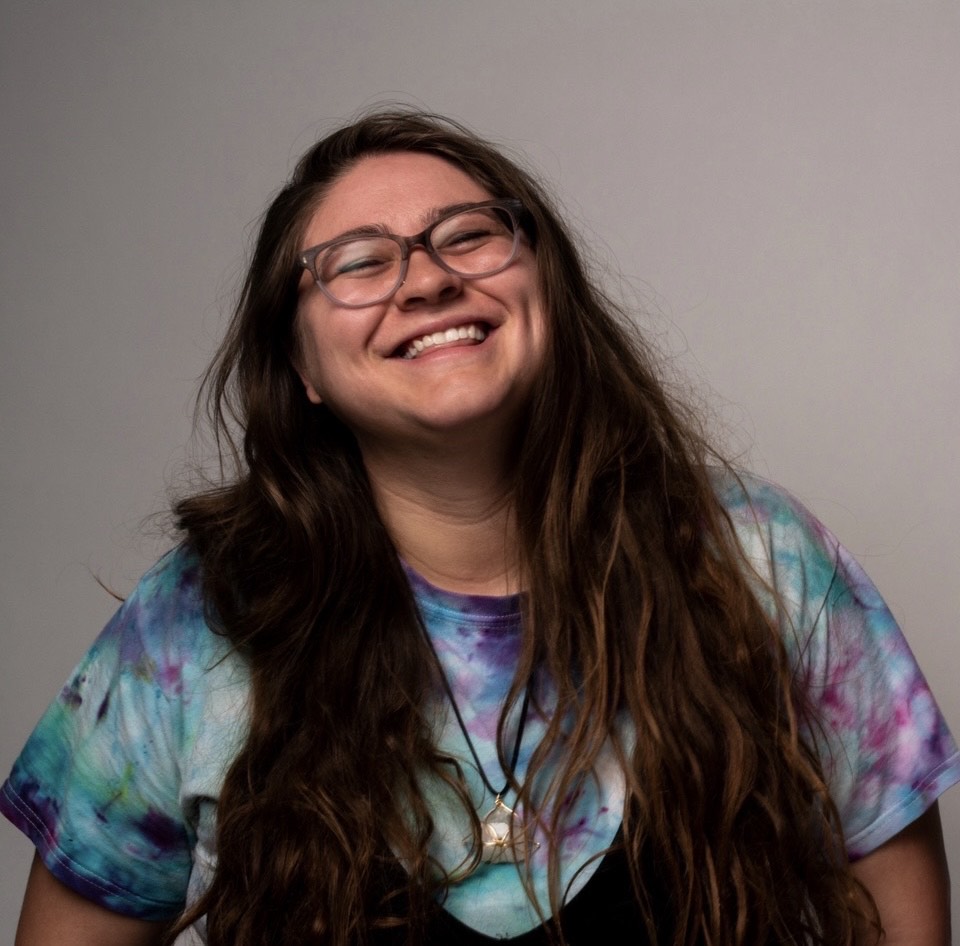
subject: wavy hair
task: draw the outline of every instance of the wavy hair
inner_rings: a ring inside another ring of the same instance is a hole
[[[536,904],[543,917],[560,915],[559,837],[564,798],[588,776],[604,742],[611,739],[627,778],[621,838],[637,903],[651,943],[673,946],[785,943],[852,944],[864,928],[879,929],[875,906],[847,867],[839,821],[808,733],[816,725],[784,650],[776,619],[757,602],[756,585],[713,485],[708,464],[716,461],[694,417],[666,393],[650,354],[622,311],[591,281],[580,253],[541,185],[499,150],[449,119],[408,110],[371,113],[312,146],[265,213],[233,322],[205,382],[206,403],[222,454],[233,462],[221,483],[177,503],[178,522],[200,557],[210,622],[248,660],[251,670],[252,711],[248,740],[226,776],[218,806],[218,865],[210,887],[179,922],[178,931],[204,916],[211,946],[372,943],[384,928],[415,944],[450,878],[431,862],[426,847],[434,823],[418,786],[426,772],[447,783],[463,803],[479,844],[479,824],[455,764],[433,745],[424,709],[436,680],[409,586],[377,508],[353,434],[326,408],[309,404],[295,370],[299,247],[306,226],[331,184],[365,156],[405,151],[435,154],[462,169],[494,196],[521,199],[549,327],[548,351],[517,450],[514,493],[525,600],[521,655],[501,719],[500,750],[503,762],[503,720],[533,679],[549,677],[557,692],[556,711],[517,791],[526,812],[547,811],[549,904]],[[531,788],[562,736],[565,762],[534,801]],[[624,712],[637,734],[630,748],[617,735]],[[544,921],[550,939],[564,941],[558,922]]]

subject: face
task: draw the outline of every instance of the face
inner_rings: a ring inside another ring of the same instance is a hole
[[[362,447],[413,444],[419,439],[461,431],[509,429],[526,406],[542,362],[545,342],[545,321],[540,304],[534,255],[524,236],[517,258],[501,273],[470,280],[444,271],[421,246],[411,250],[405,281],[389,299],[363,308],[345,308],[325,297],[306,271],[301,281],[297,323],[299,354],[297,368],[311,402],[324,403],[352,429]],[[403,236],[419,233],[450,206],[504,196],[490,194],[460,169],[433,155],[405,152],[364,158],[334,183],[310,220],[302,245],[306,249],[359,227],[374,225]],[[428,335],[441,342],[423,344]]]

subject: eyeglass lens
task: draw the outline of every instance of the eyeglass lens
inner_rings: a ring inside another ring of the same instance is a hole
[[[329,294],[340,302],[349,305],[368,304],[386,297],[399,286],[402,268],[403,248],[399,239],[388,236],[372,236],[347,239],[326,248],[316,259],[316,272]],[[427,237],[435,259],[450,272],[469,277],[489,275],[506,266],[516,249],[515,226],[509,212],[499,208],[474,208],[438,221]]]

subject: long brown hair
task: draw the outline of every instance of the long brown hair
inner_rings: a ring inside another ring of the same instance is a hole
[[[847,867],[839,823],[816,754],[802,734],[815,725],[782,645],[777,622],[762,606],[710,474],[711,453],[694,418],[668,396],[638,332],[588,276],[581,255],[539,184],[501,152],[449,119],[410,111],[376,112],[328,136],[308,151],[266,213],[233,323],[206,381],[209,409],[222,451],[236,465],[221,484],[177,504],[178,521],[201,559],[210,624],[230,639],[252,668],[250,736],[226,777],[218,805],[218,866],[211,885],[177,929],[204,915],[212,946],[363,943],[376,928],[397,925],[416,943],[428,912],[449,881],[425,853],[433,822],[418,786],[425,772],[448,782],[480,830],[455,766],[432,745],[423,708],[434,681],[412,594],[375,504],[354,436],[328,409],[309,404],[295,371],[298,251],[305,226],[331,183],[366,155],[402,151],[430,152],[456,164],[496,197],[519,197],[527,211],[523,226],[535,249],[541,298],[549,320],[548,353],[517,451],[515,490],[520,558],[526,590],[521,656],[502,720],[535,676],[547,675],[557,689],[557,710],[517,792],[528,810],[535,807],[530,788],[561,736],[560,720],[574,720],[546,800],[564,798],[587,776],[605,740],[612,740],[627,777],[622,837],[637,899],[652,942],[663,944],[851,943],[876,910]],[[557,845],[550,842],[548,916],[562,907]],[[617,737],[616,717],[626,712],[637,734],[631,751]],[[547,836],[558,836],[563,807],[557,803]],[[668,929],[656,925],[666,906]],[[407,871],[396,881],[397,858]]]

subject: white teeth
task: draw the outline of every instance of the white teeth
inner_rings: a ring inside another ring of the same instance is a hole
[[[427,334],[410,342],[404,352],[403,357],[407,359],[412,359],[425,350],[433,347],[468,339],[472,339],[481,343],[486,337],[486,332],[480,325],[472,323],[467,325]]]

